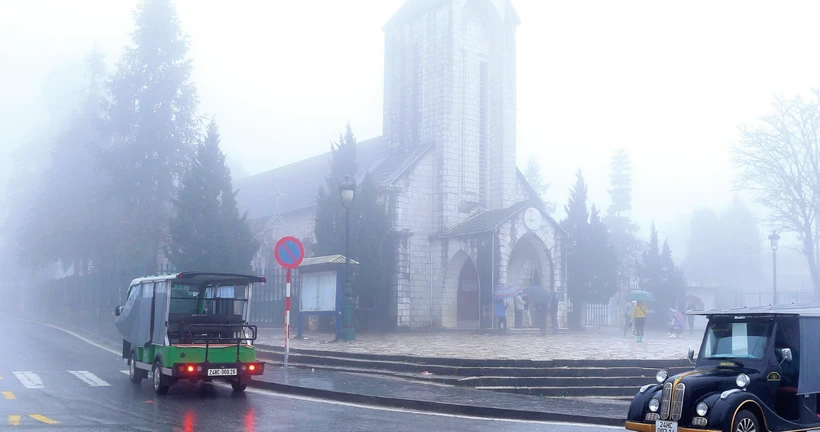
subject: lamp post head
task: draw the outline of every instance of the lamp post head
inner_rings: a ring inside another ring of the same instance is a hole
[[[778,242],[780,238],[779,234],[775,231],[773,231],[771,235],[768,236],[769,239],[771,244],[771,247],[773,251],[777,251],[778,246]]]
[[[341,201],[343,206],[348,210],[352,205],[355,197],[356,185],[350,178],[350,176],[345,176],[344,180],[340,184],[339,188]]]

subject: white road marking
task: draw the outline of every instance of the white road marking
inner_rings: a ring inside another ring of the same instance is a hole
[[[130,373],[129,370],[120,370],[120,372],[126,375],[129,375],[130,377]]]
[[[44,388],[43,383],[39,376],[29,371],[22,372],[12,372],[17,378],[26,388],[35,389]]]
[[[78,378],[87,384],[94,387],[103,386],[110,386],[110,384],[88,371],[68,371],[70,373]]]
[[[271,397],[278,397],[288,399],[301,400],[329,404],[355,407],[365,409],[395,412],[401,412],[435,416],[501,422],[541,424],[564,426],[595,427],[605,429],[612,429],[623,430],[623,426],[608,426],[577,423],[520,420],[479,417],[411,410],[405,409],[365,405],[294,395],[280,393],[248,387],[245,392],[255,393]],[[47,323],[37,322],[38,324],[42,324],[64,332],[77,338],[91,345],[121,357],[121,352],[101,345],[87,339],[73,332]],[[221,387],[230,388],[229,384],[216,382],[214,384]],[[120,371],[127,374],[129,371]]]

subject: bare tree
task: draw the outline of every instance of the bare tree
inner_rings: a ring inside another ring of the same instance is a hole
[[[820,274],[818,270],[818,239],[820,232],[820,144],[817,139],[820,132],[820,90],[813,90],[810,98],[805,99],[798,96],[790,99],[778,97],[773,103],[774,112],[761,118],[761,124],[753,127],[745,126],[741,128],[742,135],[739,143],[733,149],[736,164],[742,169],[737,181],[739,187],[751,191],[755,196],[757,201],[771,210],[770,221],[773,227],[797,234],[808,263],[815,293],[820,295]]]

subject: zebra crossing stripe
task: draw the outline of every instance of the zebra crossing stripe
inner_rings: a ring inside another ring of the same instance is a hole
[[[12,372],[15,376],[21,383],[24,387],[32,389],[39,389],[44,388],[43,383],[39,376],[29,371],[24,371],[22,372]]]
[[[110,386],[110,384],[88,371],[68,371],[73,375],[81,380],[87,384],[94,387],[99,386]]]
[[[125,374],[130,376],[130,374],[129,370],[120,370],[121,373]]]

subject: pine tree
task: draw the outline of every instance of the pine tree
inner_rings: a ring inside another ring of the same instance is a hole
[[[681,311],[685,305],[685,292],[686,288],[684,279],[682,273],[675,264],[672,255],[671,249],[667,241],[665,240],[661,254],[662,288],[659,293],[658,305],[665,308],[674,308]]]
[[[357,169],[356,162],[356,140],[349,122],[347,123],[345,134],[339,136],[338,142],[331,142],[331,151],[330,172],[326,177],[326,184],[318,191],[317,206],[314,228],[315,243],[314,247],[315,253],[319,256],[338,254],[345,254],[345,229],[345,210],[341,202],[339,194],[339,186],[347,175],[355,182]],[[351,211],[351,220],[355,220],[355,206]],[[355,203],[359,199],[354,197],[354,207]]]
[[[132,35],[133,46],[126,47],[109,86],[110,101],[106,109],[105,128],[112,140],[110,148],[106,149],[106,163],[113,181],[107,195],[119,213],[115,219],[121,222],[118,231],[121,236],[119,247],[124,259],[135,264],[154,261],[167,229],[167,222],[172,210],[171,204],[176,182],[184,171],[187,159],[198,135],[196,116],[198,101],[195,87],[191,80],[192,64],[188,56],[188,41],[181,29],[175,6],[168,0],[145,0],[137,6],[134,16],[136,27]]]
[[[674,263],[668,242],[664,242],[662,249],[659,249],[658,233],[653,222],[651,228],[651,234],[649,243],[638,271],[641,285],[641,289],[651,292],[655,299],[654,308],[660,312],[651,319],[653,326],[664,326],[666,320],[668,308],[681,307],[685,293],[685,281],[681,273]]]
[[[384,204],[381,200],[378,188],[370,174],[366,173],[362,182],[358,184],[350,214],[350,258],[359,262],[357,273],[352,282],[352,289],[361,306],[367,308],[374,307],[376,323],[383,327],[389,325],[389,291],[394,264],[394,251],[392,239],[392,226]],[[346,175],[356,180],[356,139],[348,122],[344,136],[340,136],[338,142],[332,143],[331,173],[326,177],[326,185],[319,190],[314,230],[315,243],[311,245],[317,255],[345,254],[345,210],[339,197],[339,186]]]
[[[97,128],[100,120],[101,84],[105,77],[104,58],[96,45],[86,57],[86,73],[87,81],[80,104],[68,120],[66,128],[58,134],[52,146],[50,165],[41,174],[34,188],[33,204],[22,219],[16,243],[22,246],[21,257],[27,265],[38,266],[59,262],[67,269],[72,266],[91,263],[99,268],[110,262],[111,252],[105,246],[110,243],[104,224],[105,208],[95,203],[101,187],[108,179],[102,173],[96,151],[102,140]]]
[[[622,148],[616,151],[611,160],[610,165],[610,186],[609,193],[612,201],[608,211],[610,216],[622,216],[624,212],[631,210],[632,191],[631,170],[631,162],[629,157],[625,150]]]
[[[170,261],[180,271],[198,270],[245,273],[250,273],[250,264],[259,244],[254,240],[245,216],[239,217],[229,169],[225,163],[225,157],[220,148],[220,138],[217,125],[213,121],[208,125],[206,137],[198,144],[188,171],[184,174],[178,195],[174,202],[176,213],[170,224],[171,241],[167,254]]]
[[[641,289],[651,292],[657,292],[660,288],[662,277],[660,253],[658,242],[658,233],[653,220],[650,230],[650,240],[647,248],[644,252],[642,262],[639,268],[639,273]]]
[[[568,203],[565,207],[565,211],[567,215],[561,225],[570,235],[574,241],[578,241],[585,230],[589,217],[587,206],[587,186],[585,182],[581,170],[576,171],[576,181],[570,192]]]
[[[351,254],[360,264],[353,286],[355,296],[359,297],[359,302],[362,307],[372,307],[386,319],[389,299],[390,276],[392,272],[392,261],[393,253],[390,233],[391,228],[385,206],[379,201],[378,190],[369,172],[363,180],[357,192],[356,205],[356,212],[358,216],[352,231],[356,234],[351,240]]]
[[[534,155],[530,155],[524,172],[524,176],[527,181],[532,187],[538,195],[539,199],[543,200],[544,207],[548,214],[554,213],[556,204],[546,199],[546,195],[549,189],[550,184],[544,181],[541,169]]]
[[[593,205],[591,209],[590,218],[588,240],[583,250],[591,257],[587,260],[590,266],[588,270],[591,277],[590,288],[586,300],[592,303],[607,303],[612,296],[618,292],[618,258],[615,251],[610,243],[608,228],[602,221],[597,208]]]
[[[576,181],[570,192],[568,203],[565,207],[567,217],[559,223],[563,229],[568,232],[570,237],[567,243],[567,293],[573,303],[572,313],[568,318],[570,327],[579,328],[582,324],[581,319],[583,312],[584,304],[587,300],[590,289],[590,274],[587,270],[590,264],[586,250],[588,230],[587,191],[587,186],[584,181],[581,171],[576,172]]]
[[[251,263],[260,246],[260,242],[254,237],[247,219],[248,211],[240,216],[236,199],[238,191],[234,190],[230,168],[226,164],[221,194],[220,221],[224,229],[222,233],[225,255],[226,271],[245,274],[250,274],[252,270]]]

